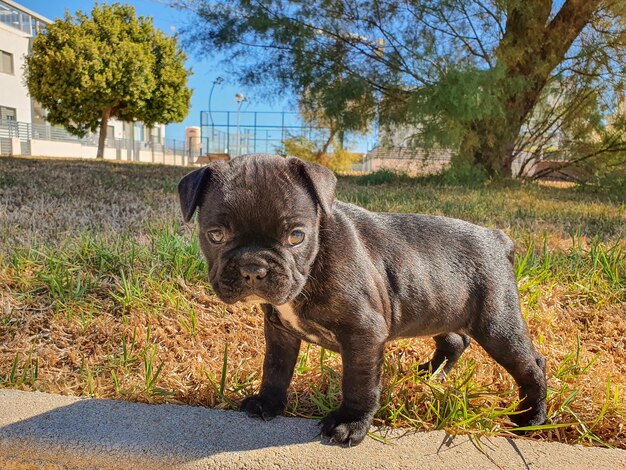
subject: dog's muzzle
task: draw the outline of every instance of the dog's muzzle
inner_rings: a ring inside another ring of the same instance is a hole
[[[295,287],[292,272],[287,266],[281,265],[271,258],[246,254],[229,260],[217,274],[216,278],[211,281],[215,291],[222,301],[229,303],[244,301],[249,298],[262,299],[269,303],[282,302],[293,297]]]
[[[258,264],[247,264],[239,267],[239,271],[241,275],[243,283],[248,286],[252,288],[264,281],[267,277],[268,271],[268,267]]]

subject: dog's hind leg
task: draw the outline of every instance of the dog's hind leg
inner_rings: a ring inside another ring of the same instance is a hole
[[[521,400],[518,409],[520,413],[510,416],[512,421],[521,426],[541,425],[546,421],[546,396],[547,388],[545,370],[545,359],[536,351],[529,334],[528,329],[519,311],[519,307],[513,305],[514,311],[505,313],[501,311],[495,315],[491,315],[488,320],[476,326],[471,333],[473,338],[485,349],[487,353],[508,371],[520,387],[519,395]]]
[[[418,367],[418,372],[435,372],[445,362],[443,372],[447,374],[454,366],[463,352],[469,345],[471,341],[469,336],[452,332],[433,337],[436,347],[433,357],[429,362],[422,364]]]

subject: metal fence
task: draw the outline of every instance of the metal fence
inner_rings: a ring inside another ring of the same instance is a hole
[[[71,134],[61,127],[48,124],[35,124],[12,121],[2,121],[0,125],[0,155],[23,155],[84,158],[95,157],[98,144],[98,135],[92,134],[81,138]],[[108,136],[105,143],[105,158],[112,160],[135,161],[187,166],[195,163],[208,149],[208,140],[196,137],[189,140],[167,138],[161,141],[136,141],[132,139],[116,138]]]
[[[190,137],[186,140],[166,138],[162,141],[137,141],[130,139],[107,137],[105,145],[105,159],[112,160],[144,162],[183,166],[203,164],[216,156],[225,157],[255,152],[274,153],[282,148],[285,139],[298,135],[314,140],[319,137],[318,131],[325,131],[297,125],[296,121],[290,121],[289,113],[272,113],[271,119],[279,119],[277,124],[269,124],[269,115],[264,123],[255,113],[250,113],[255,124],[250,131],[241,126],[232,127],[233,116],[226,116],[226,125],[210,125],[209,114],[202,113],[202,137]],[[61,127],[48,124],[35,124],[12,121],[0,121],[0,155],[24,155],[73,158],[94,158],[97,152],[98,136],[94,134],[81,138],[71,134]],[[439,173],[450,164],[451,152],[447,150],[429,151],[419,149],[375,147],[364,155],[362,162],[353,165],[353,170],[365,173],[384,169],[415,174]],[[521,172],[530,176],[536,171],[535,164],[544,159],[522,153],[513,161],[513,174],[517,176]],[[216,111],[216,118],[220,117]]]
[[[300,114],[295,112],[223,111],[202,111],[200,115],[200,125],[203,145],[206,145],[207,153],[214,153],[229,154],[232,158],[249,153],[274,153],[283,151],[285,140],[301,137],[320,145],[328,139],[329,130],[312,126],[305,123]]]

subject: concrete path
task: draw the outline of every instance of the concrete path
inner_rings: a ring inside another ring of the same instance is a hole
[[[270,468],[293,469],[357,468],[516,469],[626,469],[626,451],[537,442],[522,439],[482,438],[477,443],[466,436],[451,437],[444,432],[415,433],[387,432],[390,444],[384,444],[369,438],[356,448],[342,448],[324,443],[317,437],[318,429],[314,421],[294,418],[278,418],[270,422],[249,419],[243,413],[173,405],[149,405],[109,400],[84,399],[39,393],[0,389],[0,469],[20,469],[43,468],[48,470],[83,468],[132,469],[170,468],[191,469],[233,468],[265,469]]]

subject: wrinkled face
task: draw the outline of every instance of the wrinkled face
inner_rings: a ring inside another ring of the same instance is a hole
[[[209,266],[209,280],[219,298],[226,303],[241,301],[263,301],[276,305],[282,305],[294,299],[304,287],[318,250],[318,237],[320,213],[315,197],[284,159],[273,157],[244,157],[232,161],[214,174],[198,203],[200,244]]]

